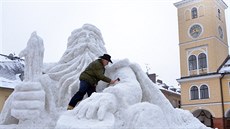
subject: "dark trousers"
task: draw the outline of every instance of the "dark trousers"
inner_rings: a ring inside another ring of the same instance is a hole
[[[89,97],[93,92],[97,91],[95,89],[95,87],[91,86],[90,83],[87,82],[83,80],[80,80],[80,87],[78,91],[71,99],[69,103],[69,105],[75,107],[78,102],[82,100],[85,94],[86,94],[86,92]]]

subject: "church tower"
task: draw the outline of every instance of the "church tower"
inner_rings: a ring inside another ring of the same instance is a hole
[[[227,35],[225,15],[225,11],[228,7],[223,0],[183,0],[173,4],[177,7],[178,13],[179,44],[180,54],[180,66],[181,78],[177,80],[181,86],[181,105],[183,109],[191,111],[193,115],[206,125],[210,127],[215,127],[221,129],[227,129],[228,122],[226,118],[229,117],[230,119],[230,112],[228,115],[228,110],[230,110],[230,90],[226,89],[228,92],[224,93],[224,88],[229,88],[230,77],[225,76],[226,73],[220,73],[220,69],[222,68],[229,58],[229,53]]]

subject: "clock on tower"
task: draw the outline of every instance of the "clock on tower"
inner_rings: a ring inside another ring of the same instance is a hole
[[[192,25],[189,29],[189,33],[192,38],[197,38],[201,35],[202,31],[202,29],[201,25],[197,24]]]

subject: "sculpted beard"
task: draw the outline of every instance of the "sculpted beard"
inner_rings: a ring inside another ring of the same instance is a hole
[[[59,96],[57,101],[59,106],[63,106],[67,105],[68,100],[74,93],[78,88],[79,86],[79,77],[81,72],[85,69],[87,65],[105,53],[106,53],[106,51],[103,45],[100,41],[94,40],[90,40],[86,39],[78,42],[72,43],[71,46],[68,46],[66,51],[56,66],[49,71],[49,76],[54,80],[58,81]]]
[[[90,57],[90,59],[91,57],[94,61],[95,57],[98,57],[104,54],[105,52],[106,54],[106,51],[102,43],[101,42],[94,39],[89,39],[87,38],[83,41],[78,42],[76,46],[76,50],[77,50],[79,51],[74,54],[78,55],[85,54],[85,55],[89,55]]]
[[[106,53],[106,50],[102,43],[100,41],[94,40],[88,41],[86,38],[85,42],[83,41],[76,42],[71,44],[71,45],[67,47],[67,49],[61,58],[59,62],[60,63],[73,63],[77,61],[83,60],[87,58],[91,58],[89,59],[93,60],[98,57]],[[78,59],[79,58],[81,59]]]
[[[87,43],[77,43],[75,47],[71,49],[67,49],[61,59],[55,67],[50,70],[49,71],[50,78],[51,78],[58,81],[59,79],[59,82],[62,86],[64,82],[65,84],[66,79],[69,79],[65,77],[68,75],[74,75],[75,73],[75,76],[79,74],[82,70],[84,70],[87,65],[101,55],[103,55],[101,51],[99,50],[97,45],[94,43],[89,42]]]

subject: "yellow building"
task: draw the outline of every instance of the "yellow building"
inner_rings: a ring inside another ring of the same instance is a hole
[[[11,88],[0,87],[0,113],[3,107],[5,102],[9,96],[13,91],[13,89]]]
[[[181,78],[177,80],[181,86],[181,106],[183,109],[191,111],[193,115],[206,125],[210,127],[214,127],[220,129],[230,129],[229,119],[230,117],[230,75],[228,71],[224,71],[228,66],[229,54],[226,25],[225,15],[225,11],[228,7],[223,0],[183,0],[174,4],[178,10],[178,20],[179,38],[180,60],[180,64]]]

